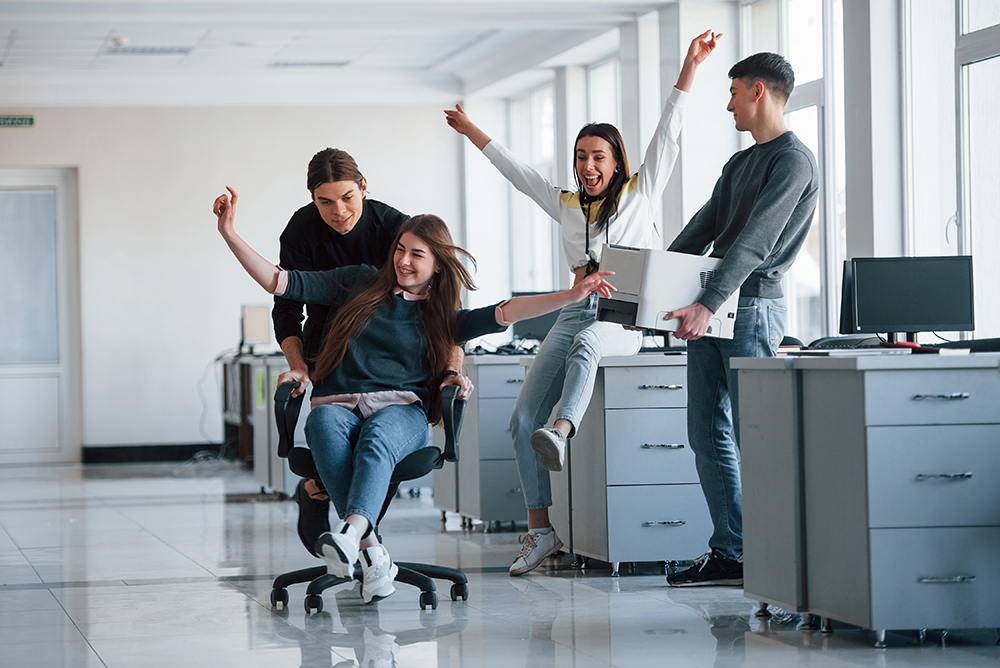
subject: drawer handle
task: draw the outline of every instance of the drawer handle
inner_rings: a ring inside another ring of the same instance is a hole
[[[515,378],[511,378],[513,379],[508,379],[507,378],[506,383],[510,384],[517,383],[523,383],[525,379]]]
[[[659,389],[674,390],[679,390],[683,389],[683,385],[678,384],[664,385],[656,385],[645,384],[638,386],[638,389],[643,390]]]
[[[686,446],[681,443],[672,443],[666,444],[650,443],[646,443],[640,446],[641,449],[682,449]]]
[[[972,472],[965,472],[963,473],[941,474],[917,474],[915,480],[918,481],[922,481],[930,479],[964,480],[972,478],[973,474]]]
[[[918,394],[913,396],[913,400],[935,399],[946,400],[962,400],[970,398],[970,392],[956,392],[949,394]]]
[[[686,524],[686,521],[682,520],[671,520],[669,521],[647,521],[642,524],[643,527],[666,526],[681,526]]]
[[[918,583],[929,584],[954,584],[972,582],[976,580],[976,575],[956,575],[958,576],[944,577],[921,577],[917,579]]]
[[[519,487],[517,488],[511,488],[508,493],[513,494],[518,494],[522,492],[521,488]]]

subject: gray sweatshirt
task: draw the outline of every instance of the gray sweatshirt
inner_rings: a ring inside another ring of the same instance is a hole
[[[671,251],[702,255],[711,250],[711,257],[723,258],[711,282],[698,302],[714,312],[738,289],[743,297],[779,298],[783,296],[780,281],[793,262],[807,235],[818,198],[818,169],[812,152],[789,130],[772,141],[750,147],[733,155],[724,167],[710,199],[694,216],[667,249]]]

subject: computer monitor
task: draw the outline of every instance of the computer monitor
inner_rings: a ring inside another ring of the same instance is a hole
[[[513,326],[513,334],[515,339],[535,339],[539,341],[543,340],[557,319],[560,311],[556,311],[551,313],[536,317],[516,322]],[[513,292],[512,297],[529,296],[549,293],[543,292]]]
[[[911,341],[915,333],[931,331],[974,331],[973,269],[971,256],[933,256],[919,257],[855,258],[845,261],[844,268],[840,334],[887,333],[892,339],[896,333],[906,333]]]

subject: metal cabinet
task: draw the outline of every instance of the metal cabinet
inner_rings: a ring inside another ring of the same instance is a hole
[[[465,362],[469,378],[475,386],[475,391],[466,408],[460,441],[459,462],[434,471],[434,501],[437,508],[459,513],[466,524],[475,518],[484,522],[523,521],[527,516],[515,460],[510,429],[510,418],[516,399],[525,378],[520,356],[483,355],[466,357]],[[435,438],[440,438],[440,430],[435,430]]]
[[[746,595],[780,604],[782,576],[771,559],[758,551],[749,536],[763,516],[746,504],[756,491],[773,489],[776,476],[754,460],[774,458],[772,450],[797,453],[800,527],[799,610],[879,631],[879,644],[884,644],[884,630],[1000,627],[1000,572],[995,565],[1000,542],[1000,489],[995,485],[1000,468],[1000,355],[982,353],[965,357],[910,355],[734,362],[740,370],[742,425]],[[760,377],[777,372],[784,377],[784,386],[769,397],[758,392]],[[770,536],[793,547],[791,530],[771,524]],[[776,425],[792,411],[800,435]],[[746,398],[757,411],[748,418]],[[789,397],[793,409],[780,400]],[[787,479],[778,488],[789,488]]]
[[[703,552],[712,532],[712,525],[687,438],[686,423],[687,390],[685,357],[644,354],[633,357],[609,357],[601,361],[591,402],[569,446],[565,471],[552,474],[553,502],[549,517],[569,552],[611,562],[616,575],[619,562],[689,560]]]

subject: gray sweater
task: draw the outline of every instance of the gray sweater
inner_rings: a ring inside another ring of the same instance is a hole
[[[780,281],[793,262],[807,235],[818,198],[818,169],[812,152],[789,130],[772,141],[751,147],[733,155],[724,167],[710,199],[685,227],[667,250],[702,255],[711,250],[711,257],[723,258],[711,282],[698,302],[714,312],[738,289],[743,297],[779,298],[783,296]]]

